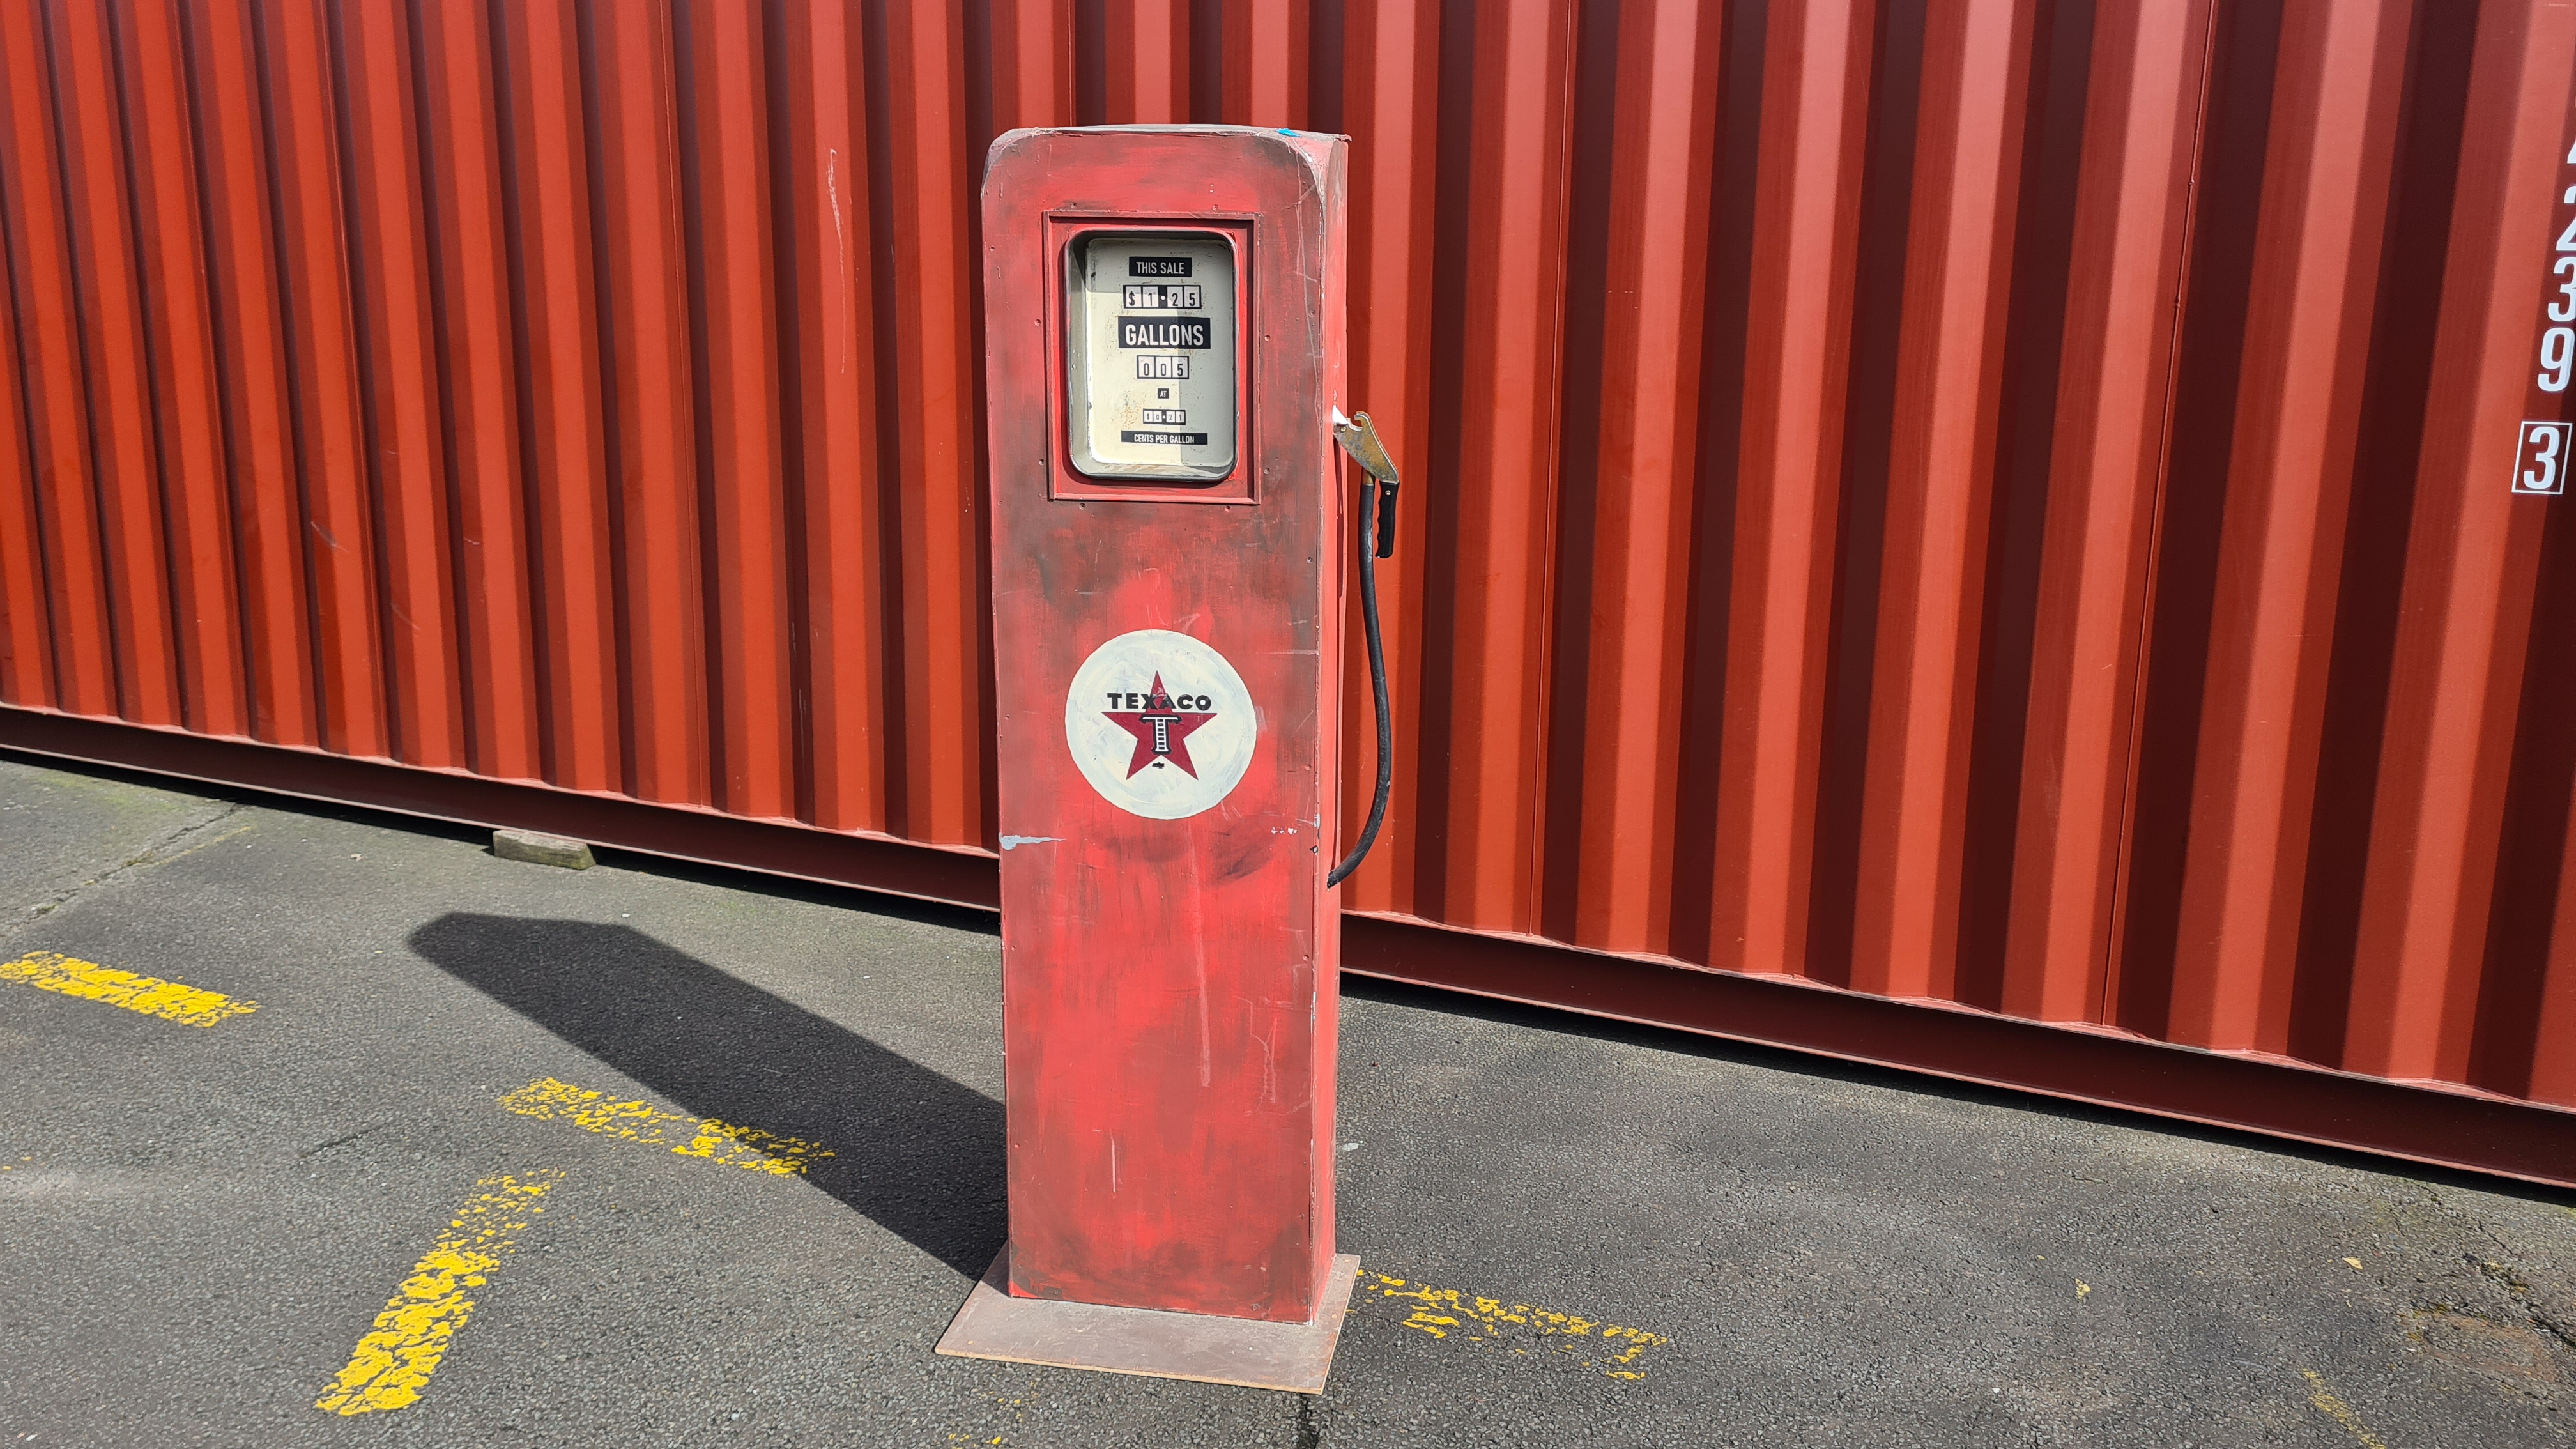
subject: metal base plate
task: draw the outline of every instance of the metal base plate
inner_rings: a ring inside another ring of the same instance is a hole
[[[1007,1289],[1010,1249],[1006,1243],[935,1348],[939,1354],[1312,1393],[1323,1390],[1359,1268],[1357,1255],[1335,1256],[1315,1319],[1302,1323],[1279,1323],[1196,1314],[1015,1297]]]

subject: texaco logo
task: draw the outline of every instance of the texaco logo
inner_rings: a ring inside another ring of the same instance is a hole
[[[1095,789],[1113,805],[1147,818],[1180,820],[1222,802],[1241,779],[1251,761],[1256,737],[1254,709],[1240,677],[1220,653],[1194,637],[1167,630],[1137,630],[1108,640],[1090,655],[1073,678],[1066,703],[1066,737],[1074,760]]]

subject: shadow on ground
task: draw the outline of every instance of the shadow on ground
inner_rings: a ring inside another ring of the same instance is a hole
[[[969,1278],[980,1276],[1006,1234],[1003,1105],[829,1021],[626,926],[451,912],[418,928],[409,943],[424,959],[693,1114],[821,1142],[836,1154],[812,1167],[810,1180],[838,1199]]]

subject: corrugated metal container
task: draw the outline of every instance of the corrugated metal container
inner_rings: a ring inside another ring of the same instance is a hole
[[[988,139],[1011,126],[1202,119],[1351,133],[1354,397],[1385,424],[1420,505],[1385,576],[1400,755],[1389,831],[1344,899],[1367,917],[1477,933],[1482,953],[1361,920],[1350,959],[1362,968],[2557,1179],[2576,1179],[2576,855],[2575,540],[2558,480],[2576,323],[2576,13],[2535,0],[1489,0],[986,0],[954,5],[797,0],[37,0],[0,8],[0,187],[10,351],[0,415],[0,741],[489,819],[508,813],[650,848],[989,901],[990,778],[975,195]],[[1848,1026],[1795,1026],[1754,996],[1692,997],[1751,976],[1833,987]],[[2301,1109],[2333,1073],[2421,1084],[2360,1112]],[[2161,1080],[2275,1062],[2251,1090],[2172,1096]],[[1368,759],[1367,689],[1353,681],[1345,758]],[[1960,1044],[2015,1021],[2053,1024],[1970,1059]],[[1867,1028],[1867,997],[1913,1001],[1901,1028]]]

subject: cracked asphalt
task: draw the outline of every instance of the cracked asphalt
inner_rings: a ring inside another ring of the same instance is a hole
[[[2576,1197],[1689,1038],[1352,982],[1344,1015],[1340,1237],[1365,1268],[1327,1393],[1311,1397],[937,1358],[930,1348],[1002,1237],[998,946],[985,918],[610,854],[587,873],[497,860],[482,835],[0,756],[0,963],[52,952],[257,1003],[206,1028],[0,980],[0,1445],[1801,1445],[2562,1445],[2576,1372]],[[352,1416],[317,1409],[393,1295],[448,1241],[490,1261],[413,1403]],[[470,1205],[510,1192],[540,1206],[497,1232]]]

